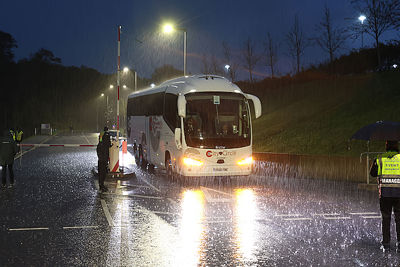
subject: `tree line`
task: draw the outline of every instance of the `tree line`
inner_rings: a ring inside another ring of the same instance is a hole
[[[330,67],[329,72],[336,73],[338,68],[336,68],[334,63],[342,51],[345,50],[346,40],[354,40],[369,36],[373,38],[376,61],[374,68],[383,68],[387,62],[382,58],[382,36],[387,32],[393,30],[400,31],[400,0],[350,0],[352,6],[358,14],[362,14],[366,17],[361,22],[344,27],[338,26],[333,22],[331,12],[326,3],[321,13],[321,18],[315,25],[315,29],[313,33],[306,33],[302,27],[300,18],[297,14],[293,19],[293,23],[289,30],[283,37],[280,42],[267,31],[264,42],[260,44],[248,37],[243,43],[239,53],[233,54],[232,49],[226,41],[222,42],[223,59],[219,61],[214,55],[209,56],[203,55],[202,62],[204,73],[217,74],[222,74],[226,72],[222,69],[222,62],[230,66],[226,71],[232,81],[236,81],[239,68],[244,69],[249,75],[249,82],[254,83],[254,72],[256,67],[263,67],[268,76],[273,78],[277,76],[277,65],[280,56],[284,54],[292,58],[294,67],[291,73],[296,75],[305,70],[303,64],[306,48],[316,46],[322,49],[326,54],[328,59],[324,64]],[[393,45],[398,40],[392,40],[388,45]],[[286,52],[280,50],[277,48],[286,47]],[[365,48],[361,46],[361,50]],[[351,53],[355,53],[354,49]]]
[[[400,26],[400,0],[351,0],[354,9],[367,17],[363,24],[353,25],[347,28],[337,27],[332,21],[330,9],[325,4],[320,20],[315,26],[314,36],[307,36],[302,28],[299,16],[295,15],[291,29],[284,36],[288,54],[293,58],[295,78],[288,75],[277,78],[279,73],[276,67],[279,60],[281,44],[268,32],[260,52],[256,42],[249,37],[243,43],[239,56],[227,42],[222,42],[223,61],[230,65],[225,71],[221,68],[221,59],[213,55],[203,55],[201,73],[227,75],[233,82],[237,82],[237,73],[239,68],[244,68],[249,74],[249,82],[238,82],[246,90],[255,90],[251,85],[255,82],[254,71],[261,63],[270,74],[270,78],[258,82],[272,88],[292,82],[313,79],[328,74],[340,74],[359,73],[372,70],[384,70],[388,66],[399,61],[400,42],[396,40],[385,44],[381,43],[382,34],[390,30],[398,30]],[[24,133],[30,134],[43,123],[51,123],[53,128],[66,129],[70,127],[84,129],[97,129],[105,124],[115,124],[116,94],[116,74],[104,74],[87,67],[62,66],[62,61],[49,50],[41,49],[26,58],[15,62],[13,50],[18,46],[11,34],[0,31],[0,124],[2,128],[20,127],[25,128]],[[137,88],[147,87],[152,82],[158,84],[168,79],[182,75],[182,71],[170,65],[164,65],[154,70],[151,78],[137,77]],[[346,38],[358,38],[364,34],[372,36],[375,41],[375,47],[353,50],[350,54],[340,56],[339,52],[343,50]],[[327,55],[328,61],[303,69],[304,50],[311,45],[318,45]],[[121,98],[124,100],[133,90],[134,79],[133,72],[121,75]],[[125,107],[122,100],[121,114],[124,114]],[[114,85],[114,90],[110,89],[110,85]],[[125,118],[121,116],[122,125]],[[256,94],[262,94],[262,92],[252,92]]]

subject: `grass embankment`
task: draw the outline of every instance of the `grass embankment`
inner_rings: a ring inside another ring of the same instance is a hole
[[[263,104],[263,116],[253,122],[254,136],[254,151],[305,154],[325,154],[358,156],[361,152],[365,152],[367,148],[365,141],[354,141],[348,142],[349,138],[361,127],[379,120],[400,121],[400,74],[396,71],[386,73],[373,73],[322,79],[304,83],[296,83],[271,90],[266,88],[256,88],[255,93],[259,95]],[[384,147],[383,142],[371,142],[369,151],[382,151]],[[347,149],[349,144],[351,149]]]

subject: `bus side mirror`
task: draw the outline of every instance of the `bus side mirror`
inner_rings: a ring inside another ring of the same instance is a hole
[[[175,128],[175,142],[177,149],[181,149],[182,148],[181,137],[181,129],[179,128]]]
[[[254,107],[255,113],[255,117],[258,118],[262,115],[262,109],[261,102],[258,97],[255,96],[250,94],[246,94],[247,99],[248,99],[252,100]]]
[[[179,95],[178,98],[177,105],[178,111],[178,115],[181,117],[185,118],[186,114],[186,99],[184,95]]]

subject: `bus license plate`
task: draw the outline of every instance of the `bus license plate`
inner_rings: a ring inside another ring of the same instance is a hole
[[[214,173],[215,172],[228,171],[228,168],[213,168]]]

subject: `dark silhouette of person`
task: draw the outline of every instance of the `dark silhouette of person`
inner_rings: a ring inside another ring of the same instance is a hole
[[[14,158],[17,152],[17,146],[15,141],[12,135],[9,130],[5,130],[0,138],[0,164],[2,167],[2,188],[6,187],[6,181],[7,183],[6,175],[6,171],[8,167],[10,181],[9,186],[10,188],[14,186],[14,175],[13,168]]]
[[[111,146],[110,136],[108,132],[108,127],[104,127],[104,131],[100,133],[99,138],[99,142],[96,149],[98,157],[98,164],[99,186],[99,190],[103,192],[107,192],[108,190],[106,186],[104,184],[107,173],[108,170],[107,170],[109,158],[109,149]]]

